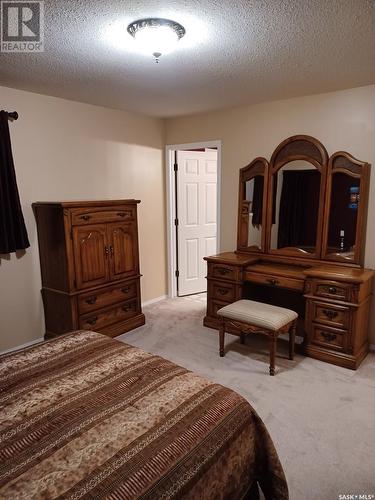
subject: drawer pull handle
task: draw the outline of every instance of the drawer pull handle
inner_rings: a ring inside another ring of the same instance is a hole
[[[275,285],[279,284],[279,281],[276,279],[267,279],[265,280],[273,286],[277,286]]]
[[[98,317],[96,316],[92,318],[86,320],[88,324],[89,323],[91,325],[95,325],[98,319]]]
[[[122,310],[125,312],[131,311],[134,308],[130,305],[124,305],[126,306],[122,306]]]
[[[224,275],[229,274],[231,273],[231,269],[226,268],[222,267],[217,267],[216,269],[219,274]]]
[[[121,289],[121,291],[125,294],[127,294],[130,290],[130,286],[128,286],[126,287]]]
[[[329,342],[330,342],[336,339],[336,335],[332,333],[328,332],[326,332],[322,331],[321,334],[324,339]]]
[[[93,296],[88,298],[85,300],[86,303],[91,305],[95,304],[97,300],[97,296]]]
[[[219,287],[218,291],[222,296],[228,294],[229,290],[228,289],[220,288]]]
[[[112,258],[114,255],[114,250],[112,244],[109,248],[110,254]]]
[[[82,219],[86,221],[90,220],[91,218],[91,216],[89,215],[83,215],[79,217],[81,218],[79,219]]]
[[[105,253],[105,257],[108,258],[109,254],[109,249],[106,245],[104,248]]]
[[[120,217],[124,217],[129,216],[129,212],[118,212],[116,215]]]
[[[335,287],[329,287],[328,290],[329,293],[332,294],[336,294],[337,292],[337,288]]]
[[[323,313],[331,320],[337,317],[338,316],[338,312],[330,309],[323,309]]]

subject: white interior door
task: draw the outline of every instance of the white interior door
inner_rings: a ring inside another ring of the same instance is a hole
[[[206,266],[203,257],[215,254],[217,250],[217,150],[207,150],[205,151],[177,151],[177,158],[178,169],[177,174],[177,214],[179,223],[177,232],[178,264],[179,275],[178,282],[178,296],[203,292],[207,290],[206,279]]]

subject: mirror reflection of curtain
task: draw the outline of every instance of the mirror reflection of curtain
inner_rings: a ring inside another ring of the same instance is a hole
[[[259,176],[254,177],[254,187],[252,205],[252,214],[253,212],[252,221],[252,225],[258,229],[262,222],[263,198],[264,180],[263,176],[257,175]],[[275,224],[276,212],[276,203],[277,183],[276,179],[274,189],[273,204],[272,223]]]
[[[316,242],[321,176],[317,169],[310,170],[287,170],[283,171],[283,184],[280,201],[279,216],[278,239],[278,248],[289,247],[308,247],[315,248]]]
[[[254,178],[254,185],[252,205],[252,225],[258,229],[262,222],[263,193],[264,181],[264,177],[259,175]]]

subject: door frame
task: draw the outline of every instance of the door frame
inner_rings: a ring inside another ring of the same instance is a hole
[[[177,297],[177,280],[175,275],[176,267],[176,257],[177,253],[174,221],[176,217],[176,213],[175,206],[176,198],[174,186],[174,170],[175,152],[179,150],[207,148],[217,148],[217,231],[216,242],[217,246],[216,251],[218,254],[220,250],[220,225],[221,215],[220,211],[221,203],[221,150],[222,144],[221,140],[214,140],[212,141],[206,141],[191,143],[167,145],[165,150],[166,158],[166,181],[167,209],[167,269],[168,297],[171,298]]]

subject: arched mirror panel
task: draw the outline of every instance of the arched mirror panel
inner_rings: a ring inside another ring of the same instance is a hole
[[[256,158],[253,162],[240,170],[239,197],[238,234],[238,242],[237,246],[238,250],[249,252],[263,252],[265,248],[265,231],[267,200],[268,168],[268,163],[266,159],[262,158]]]
[[[270,208],[267,221],[268,249],[269,253],[290,256],[296,255],[311,258],[320,258],[323,224],[324,195],[325,191],[327,153],[323,145],[314,138],[307,136],[293,136],[280,144],[272,155],[270,167]]]
[[[280,167],[272,176],[272,190],[273,194],[272,205],[272,218],[270,222],[270,251],[277,251],[287,250],[289,252],[296,251],[300,254],[316,255],[319,230],[319,224],[320,194],[322,182],[322,176],[319,168],[306,160],[294,160]]]
[[[328,168],[328,180],[326,201],[327,213],[323,244],[323,258],[329,260],[352,263],[363,263],[364,253],[365,222],[367,209],[369,179],[369,165],[356,159],[346,152],[337,152],[330,158]]]

